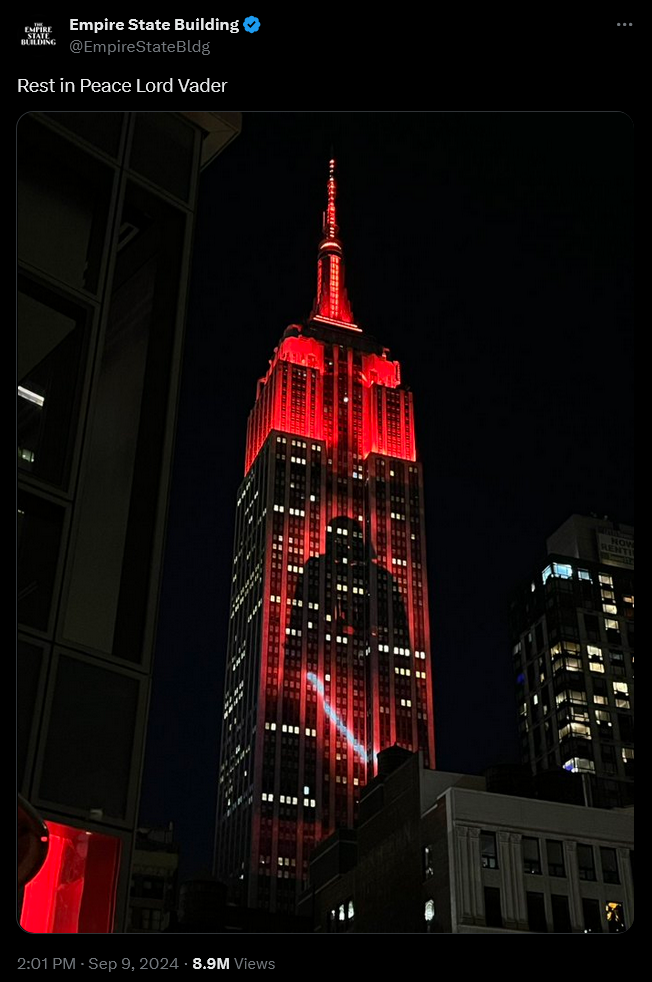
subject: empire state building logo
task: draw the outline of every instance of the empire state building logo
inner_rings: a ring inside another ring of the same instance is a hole
[[[21,45],[26,46],[33,46],[56,45],[56,41],[52,35],[52,26],[46,26],[41,22],[37,22],[31,27],[25,27],[24,31],[27,36],[21,39]]]

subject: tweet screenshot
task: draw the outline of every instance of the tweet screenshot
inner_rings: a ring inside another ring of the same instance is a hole
[[[587,109],[573,54],[557,54],[554,84],[547,41],[533,50],[549,74],[530,69],[533,107],[549,102],[552,83],[560,109],[524,108],[511,80],[494,101],[514,108],[471,110],[492,63],[499,83],[528,59],[507,45],[504,19],[487,34],[494,48],[478,62],[433,15],[419,25],[327,10],[302,14],[254,9],[141,19],[115,4],[108,17],[16,15],[13,37],[17,230],[17,969],[38,972],[303,972],[309,957],[351,953],[380,972],[405,934],[426,958],[431,935],[634,935],[634,814],[633,185],[634,128],[625,73]],[[626,65],[637,25],[624,14],[600,25],[601,43],[584,47],[584,79],[607,50]],[[451,63],[469,88],[450,96]]]

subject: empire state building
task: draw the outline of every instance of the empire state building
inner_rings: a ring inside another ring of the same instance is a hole
[[[345,286],[343,253],[336,213],[336,181],[331,161],[317,266],[317,295],[309,319],[285,329],[258,389],[248,424],[244,479],[238,490],[217,814],[216,874],[233,888],[234,897],[250,906],[290,912],[306,883],[310,853],[316,843],[339,827],[354,824],[359,789],[375,775],[378,751],[395,744],[423,752],[426,766],[435,767],[422,471],[416,452],[413,395],[402,383],[400,365],[385,348],[355,322]]]

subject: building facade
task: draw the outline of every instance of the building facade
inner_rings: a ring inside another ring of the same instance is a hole
[[[347,933],[411,933],[496,934],[522,932],[549,933],[623,933],[634,921],[633,854],[634,811],[600,809],[488,792],[484,778],[425,769],[419,754],[411,754],[380,773],[363,791],[357,828],[338,831],[315,849],[310,866],[310,885],[299,902],[298,914],[311,918],[316,932]]]
[[[50,832],[49,854],[43,869],[26,887],[20,917],[23,928],[34,933],[123,931],[126,923],[131,859],[137,820],[161,574],[192,239],[197,209],[200,170],[240,132],[239,113],[28,113],[19,120],[18,133],[18,590],[17,729],[18,789],[46,821]]]
[[[416,451],[412,394],[402,383],[399,363],[354,321],[344,282],[344,262],[336,215],[336,182],[331,161],[327,204],[318,256],[316,301],[308,321],[287,327],[258,386],[256,401],[249,418],[244,479],[238,493],[218,803],[216,873],[240,890],[239,899],[253,906],[290,912],[306,880],[309,857],[316,842],[354,820],[360,788],[375,774],[377,751],[394,744],[423,752],[428,766],[435,766],[422,472]]]
[[[179,846],[174,837],[174,827],[171,821],[167,827],[139,827],[137,831],[132,861],[128,924],[127,930],[132,933],[158,933],[170,930],[174,923],[176,916],[178,886]]]
[[[633,803],[634,761],[634,528],[616,525],[608,520],[574,515],[547,540],[547,558],[523,588],[513,605],[511,621],[514,667],[517,686],[522,759],[535,773],[560,767],[583,775],[587,803],[602,807],[624,806]]]

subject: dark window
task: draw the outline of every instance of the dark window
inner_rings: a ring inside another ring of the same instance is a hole
[[[172,114],[137,113],[131,156],[131,168],[182,199],[187,200],[190,192],[190,182],[194,158],[195,130],[182,120]]]
[[[551,896],[551,903],[553,922],[553,931],[556,933],[572,933],[572,925],[570,917],[569,902],[568,897],[560,895],[552,895]]]
[[[563,851],[563,842],[556,840],[547,840],[546,845],[548,865],[548,873],[550,876],[565,877],[565,869]]]
[[[527,892],[526,896],[528,917],[528,926],[530,931],[544,933],[548,931],[545,910],[544,893],[539,893]]]
[[[617,714],[621,742],[632,743],[634,738],[633,718],[629,715],[622,713]]]
[[[593,881],[596,879],[593,852],[593,848],[589,845],[578,844],[577,849],[577,856],[579,875],[579,879]]]
[[[94,292],[98,289],[104,240],[109,227],[108,212],[114,171],[74,145],[70,141],[42,125],[32,115],[24,115],[20,121],[17,146],[19,159],[17,168],[18,250],[20,258],[60,280],[77,288]]]
[[[130,892],[132,897],[142,897],[154,899],[163,899],[165,888],[165,881],[163,877],[155,876],[147,876],[140,874],[135,874],[132,878],[131,890]]]
[[[625,665],[623,652],[621,651],[610,650],[609,654],[609,658],[611,666],[611,669],[614,675],[622,676],[625,675]]]
[[[584,618],[586,634],[589,641],[600,641],[600,631],[598,618],[594,615],[590,615],[585,613]]]
[[[602,867],[602,878],[605,883],[620,883],[616,850],[608,847],[601,847],[600,851]]]
[[[68,113],[50,112],[45,114],[58,123],[109,153],[115,156],[117,153],[123,118],[123,113],[97,112],[72,112]]]
[[[138,232],[118,251],[103,349],[96,383],[94,411],[86,436],[86,476],[76,502],[77,526],[75,548],[70,566],[70,590],[63,621],[63,634],[69,641],[133,661],[141,659],[149,600],[152,561],[158,562],[156,535],[159,520],[156,505],[161,493],[160,474],[165,452],[165,414],[170,396],[170,368],[175,339],[179,274],[185,216],[135,184],[127,185],[121,220],[132,223]]]
[[[493,927],[503,927],[500,899],[500,891],[498,888],[484,887],[485,913],[485,920],[486,926]]]
[[[480,840],[482,868],[497,869],[498,867],[496,839],[495,833],[483,831]]]
[[[18,465],[20,469],[58,485],[66,484],[74,437],[79,385],[79,371],[85,344],[86,311],[23,277],[19,281],[18,304],[19,331],[17,360],[18,392],[17,420],[18,424]]]
[[[102,808],[105,816],[122,818],[126,815],[137,725],[139,682],[134,678],[67,656],[60,656],[45,743],[46,748],[38,796],[52,802],[75,807],[86,812],[91,809]]]
[[[19,622],[47,631],[53,589],[57,565],[64,512],[62,508],[42,498],[20,491],[18,495],[17,545],[18,563],[18,590],[17,605]]]
[[[541,874],[541,866],[539,848],[539,842],[537,838],[533,837],[523,837],[522,841],[523,859],[523,867],[525,873],[537,874]]]
[[[42,648],[19,640],[18,645],[17,672],[17,768],[19,788],[22,783],[26,765],[33,720],[35,716],[43,656]]]
[[[584,925],[584,933],[601,933],[603,929],[600,914],[600,905],[598,900],[594,899],[583,898],[582,901]]]
[[[611,745],[602,744],[601,747],[602,767],[604,772],[608,774],[616,774],[616,757],[615,748]]]

